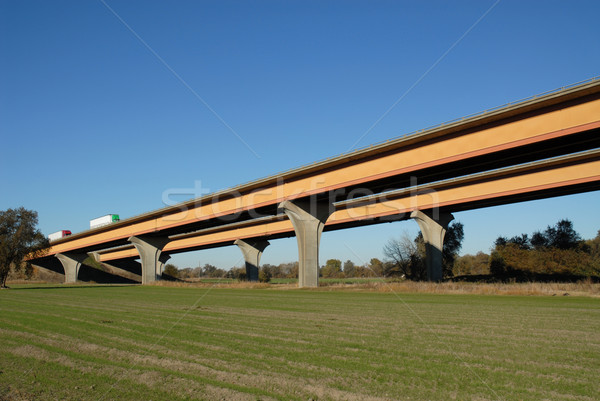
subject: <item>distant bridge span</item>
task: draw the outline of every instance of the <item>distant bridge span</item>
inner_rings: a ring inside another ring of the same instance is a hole
[[[59,258],[67,281],[75,281],[82,261],[90,253],[104,264],[141,258],[142,283],[152,282],[160,276],[162,265],[169,254],[238,243],[244,254],[249,277],[256,278],[258,262],[267,240],[295,235],[298,239],[300,268],[299,286],[318,286],[318,251],[321,232],[414,217],[423,231],[428,249],[428,275],[431,280],[441,280],[441,243],[452,212],[528,200],[595,190],[600,188],[600,79],[577,85],[346,154],[118,222],[111,225],[75,234],[54,242],[47,256],[33,261],[37,265],[55,269]]]

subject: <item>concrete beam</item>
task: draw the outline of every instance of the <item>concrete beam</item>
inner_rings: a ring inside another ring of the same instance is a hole
[[[326,222],[330,215],[334,212],[334,208],[332,204],[328,202],[321,202],[306,200],[300,200],[296,201],[283,201],[278,208],[283,210],[292,222],[298,243],[299,257],[299,287],[318,287],[319,269],[319,254],[320,238]]]
[[[55,255],[61,263],[64,269],[65,279],[65,283],[76,283],[80,268],[84,260],[88,258],[88,255],[84,253],[75,253],[68,252],[64,253],[59,253]]]
[[[259,269],[260,259],[265,248],[270,244],[266,239],[249,240],[247,242],[237,238],[233,243],[238,246],[242,252],[245,260],[246,270],[246,276],[248,281],[258,281],[259,277]]]
[[[426,267],[428,280],[438,282],[442,280],[443,276],[442,266],[443,260],[442,256],[443,246],[443,241],[449,224],[455,217],[450,213],[433,213],[430,211],[424,212],[416,210],[411,213],[411,217],[419,224],[424,240],[426,248]]]
[[[127,240],[136,247],[140,256],[142,267],[142,284],[154,282],[159,279],[165,262],[168,258],[161,257],[164,246],[170,241],[168,237],[133,236]]]

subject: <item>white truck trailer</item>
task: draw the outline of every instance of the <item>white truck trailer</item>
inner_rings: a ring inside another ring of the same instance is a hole
[[[65,237],[71,235],[71,231],[67,230],[62,230],[49,234],[48,236],[48,240],[50,241],[54,241]]]
[[[109,214],[104,216],[93,219],[90,222],[90,229],[92,229],[104,226],[120,220],[119,215],[115,214]]]

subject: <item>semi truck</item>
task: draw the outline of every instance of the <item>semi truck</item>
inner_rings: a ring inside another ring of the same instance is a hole
[[[104,226],[120,220],[118,214],[110,214],[90,220],[90,229],[92,229]]]
[[[48,236],[48,240],[50,241],[54,241],[65,237],[71,235],[71,231],[67,230],[62,230],[49,234]]]

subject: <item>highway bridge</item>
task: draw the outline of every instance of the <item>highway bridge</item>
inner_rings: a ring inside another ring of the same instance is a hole
[[[36,265],[64,273],[66,282],[76,282],[81,263],[90,255],[103,264],[139,273],[143,284],[159,280],[164,264],[171,254],[235,244],[240,248],[246,261],[247,277],[257,280],[260,257],[270,239],[297,236],[299,252],[299,287],[318,287],[318,260],[320,236],[325,231],[413,218],[418,222],[426,242],[428,279],[441,281],[441,253],[444,235],[453,212],[596,190],[600,188],[600,77],[588,81],[434,127],[232,188],[73,235],[53,242],[47,256],[31,261]]]

